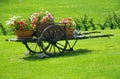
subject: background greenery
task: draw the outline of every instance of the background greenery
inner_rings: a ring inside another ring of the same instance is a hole
[[[48,58],[41,59],[37,56],[25,56],[23,52],[27,51],[25,47],[22,43],[8,42],[5,41],[5,39],[15,37],[14,35],[8,35],[6,36],[0,35],[0,79],[119,79],[120,77],[119,72],[120,74],[120,48],[119,50],[120,44],[120,38],[119,40],[120,34],[120,30],[116,29],[117,30],[108,30],[102,31],[100,32],[106,33],[110,33],[114,34],[114,36],[110,38],[89,39],[85,40],[79,40],[76,45],[73,52],[68,52],[64,55],[60,57]],[[86,14],[90,17],[91,17],[95,18],[95,22],[98,23],[98,22],[102,23],[107,15],[112,12],[120,13],[120,9],[119,5],[120,1],[118,0],[66,0],[0,0],[0,23],[2,23],[4,27],[7,27],[4,22],[6,21],[11,17],[15,15],[19,15],[28,18],[33,12],[37,12],[43,8],[48,11],[52,13],[55,17],[56,21],[60,18],[65,17],[78,17],[82,16]],[[73,41],[69,42],[73,43],[74,39]]]
[[[119,13],[120,12],[120,8],[119,5],[120,1],[118,0],[96,0],[98,1],[94,0],[45,0],[47,1],[41,0],[31,0],[33,1],[27,0],[0,0],[0,7],[1,5],[0,12],[0,19],[1,17],[0,22],[4,25],[5,25],[5,21],[6,21],[11,17],[16,15],[17,17],[17,15],[22,16],[28,18],[33,12],[37,12],[41,10],[42,9],[48,10],[50,12],[54,15],[56,20],[60,19],[58,18],[69,17],[79,17],[85,15],[83,14],[87,14],[90,17],[92,17],[96,19],[96,22],[102,22],[104,19],[103,18],[110,13],[113,12]]]

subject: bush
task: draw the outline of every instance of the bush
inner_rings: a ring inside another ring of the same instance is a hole
[[[0,27],[3,34],[6,35],[6,31],[2,24],[0,22]]]
[[[115,29],[120,29],[120,15],[119,15],[114,12],[112,13],[114,14],[109,14],[105,19],[105,20],[102,24],[98,23],[100,24],[96,24],[93,22],[93,18],[90,18],[90,20],[86,14],[85,13],[84,17],[76,18],[75,21],[76,25],[76,29],[83,30],[87,31],[93,29],[91,30],[96,30],[97,27],[100,27],[101,30],[105,30],[106,28]]]
[[[83,30],[87,31],[91,29],[93,30],[97,29],[95,27],[94,21],[93,23],[93,18],[90,18],[90,20],[86,14],[85,13],[84,17],[76,18],[75,21],[76,25],[76,29]]]

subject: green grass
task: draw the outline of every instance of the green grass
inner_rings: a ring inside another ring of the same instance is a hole
[[[119,79],[120,77],[119,73],[120,73],[120,43],[120,30],[106,30],[101,32],[106,33],[113,33],[115,36],[111,38],[88,39],[86,40],[79,40],[74,48],[74,51],[65,53],[65,55],[58,57],[53,57],[41,59],[37,56],[25,56],[23,52],[27,51],[25,47],[22,43],[10,42],[6,42],[5,39],[14,37],[16,37],[11,35],[7,36],[4,36],[0,35],[0,79]],[[112,12],[120,13],[120,9],[119,5],[120,1],[118,0],[88,0],[0,0],[0,23],[2,23],[4,27],[8,27],[4,23],[11,17],[15,15],[19,15],[28,18],[33,12],[37,12],[43,8],[48,11],[52,13],[55,17],[56,22],[59,18],[68,17],[80,17],[87,13],[88,17],[92,17],[94,18],[96,22],[101,22],[104,20],[105,16]],[[73,43],[73,41],[70,42]]]
[[[101,38],[93,39],[79,40],[75,46],[73,52],[69,52],[65,53],[65,55],[58,57],[51,57],[42,59],[37,56],[25,56],[24,53],[26,50],[25,46],[21,43],[11,42],[6,42],[5,39],[14,37],[16,36],[1,36],[0,47],[0,79],[119,79],[120,77],[119,72],[120,74],[120,48],[119,50],[120,44],[120,38],[119,40],[120,34],[120,30],[107,30],[105,31],[101,31],[104,33],[110,33],[114,34],[114,36],[110,38]],[[72,43],[73,43],[74,39],[73,41],[69,41]]]
[[[26,18],[28,18],[33,12],[37,12],[44,8],[44,9],[49,11],[50,12],[55,16],[55,19],[57,22],[58,18],[69,17],[81,17],[85,14],[86,14],[90,17],[96,18],[95,19],[96,22],[100,22],[104,20],[103,18],[109,14],[111,12],[113,12],[120,13],[120,9],[119,5],[120,1],[118,0],[97,0],[99,1],[93,0],[63,0],[35,0],[29,1],[31,0],[1,0],[0,5],[1,6],[0,11],[0,21],[5,27],[5,21],[6,21],[11,17],[15,15],[18,16],[16,15],[22,16]]]

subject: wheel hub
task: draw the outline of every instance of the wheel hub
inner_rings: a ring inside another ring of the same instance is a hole
[[[57,39],[53,39],[49,42],[54,45],[55,44],[57,43]]]

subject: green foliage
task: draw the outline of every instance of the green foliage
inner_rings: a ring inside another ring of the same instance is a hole
[[[96,24],[100,22],[103,22],[104,18],[104,16],[108,14],[110,12],[114,12],[114,10],[117,14],[118,13],[120,12],[120,8],[119,5],[120,1],[118,0],[98,0],[96,3],[96,0],[86,0],[88,1],[82,0],[56,0],[58,1],[54,0],[50,1],[51,0],[30,0],[32,1],[28,0],[0,0],[0,7],[1,5],[0,10],[0,23],[2,23],[5,28],[8,28],[5,24],[8,19],[13,16],[23,16],[24,18],[28,18],[33,12],[37,12],[44,8],[46,10],[47,10],[53,14],[55,18],[55,20],[59,20],[57,19],[60,18],[72,17],[74,18],[78,16],[78,13],[80,17],[84,16],[84,14],[86,14],[90,17],[93,17]],[[109,5],[111,6],[108,6]]]
[[[86,14],[85,13],[84,17],[76,18],[75,21],[76,25],[76,29],[84,30],[87,31],[92,28],[92,30],[93,30],[97,29],[95,27],[94,21],[93,23],[93,18],[90,18],[90,20]]]
[[[3,35],[6,35],[6,31],[2,24],[0,22],[0,27],[1,31],[0,34],[2,31]]]
[[[104,23],[102,24],[98,24],[101,28],[103,31],[105,28],[116,29],[120,29],[120,15],[119,15],[114,12],[114,13],[108,15],[105,19]]]
[[[84,15],[84,17],[76,18],[75,21],[77,26],[75,27],[78,29],[87,31],[91,29],[92,27],[92,30],[96,30],[96,28],[100,27],[101,30],[104,30],[109,28],[110,29],[120,29],[120,15],[119,15],[114,12],[113,14],[109,14],[105,19],[104,17],[105,21],[102,23],[95,24],[95,21],[94,23],[93,18],[91,18],[89,19],[87,15]]]
[[[119,28],[120,30],[120,15],[119,15],[114,12],[113,14],[113,18],[115,22],[115,26],[117,27],[114,28]]]

